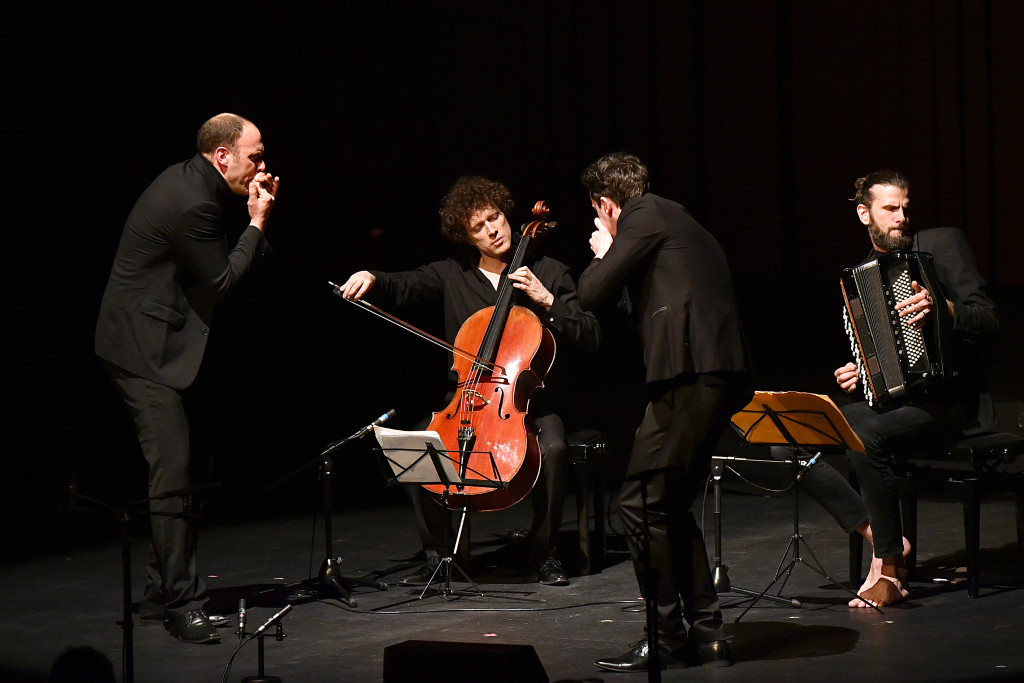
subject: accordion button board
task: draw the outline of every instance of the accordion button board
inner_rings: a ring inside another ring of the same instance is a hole
[[[930,264],[929,255],[918,252],[892,252],[854,268],[845,270],[841,279],[845,305],[843,313],[845,329],[848,335],[864,394],[870,405],[881,404],[904,398],[947,374],[949,362],[942,357],[946,354],[950,324],[945,300]],[[911,282],[917,282],[928,289],[933,298],[934,320],[919,329],[908,323],[911,316],[901,317],[895,305],[915,294]]]

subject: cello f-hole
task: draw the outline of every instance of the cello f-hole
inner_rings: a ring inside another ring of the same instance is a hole
[[[497,408],[499,419],[506,420],[510,418],[511,414],[504,411],[504,403],[506,395],[503,387],[495,387],[493,392],[499,395],[499,400]]]

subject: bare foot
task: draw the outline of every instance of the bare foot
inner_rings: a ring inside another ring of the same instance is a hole
[[[883,574],[873,586],[859,594],[863,600],[855,600],[861,606],[869,606],[882,607],[897,603],[905,599],[909,594],[905,582],[893,577],[888,577]]]
[[[858,595],[862,595],[877,584],[882,575],[882,559],[875,557],[872,551],[872,557],[868,574],[864,582],[857,592]],[[866,608],[870,606],[862,600],[856,598],[849,601],[848,606],[855,607]],[[903,554],[904,561],[909,556],[911,548],[908,538],[903,537]],[[904,597],[906,597],[906,590],[904,589]]]

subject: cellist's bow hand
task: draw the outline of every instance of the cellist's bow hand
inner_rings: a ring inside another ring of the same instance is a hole
[[[368,292],[372,289],[376,281],[376,277],[368,271],[360,271],[351,275],[347,281],[338,287],[338,292],[343,298],[351,300],[359,300]]]
[[[524,292],[533,302],[549,311],[553,304],[554,296],[532,272],[527,266],[523,266],[513,272],[509,273],[508,278],[512,282],[514,287]]]

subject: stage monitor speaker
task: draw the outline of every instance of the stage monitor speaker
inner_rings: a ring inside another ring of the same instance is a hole
[[[497,683],[548,683],[549,679],[533,647],[528,645],[409,640],[385,648],[383,664],[383,683],[478,683],[482,681]]]

